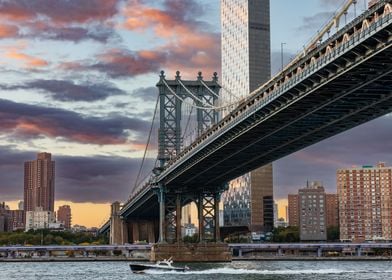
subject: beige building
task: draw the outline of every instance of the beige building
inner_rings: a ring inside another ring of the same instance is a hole
[[[50,227],[50,224],[55,223],[55,219],[54,212],[49,211],[45,211],[42,207],[38,207],[37,206],[36,211],[27,211],[26,214],[26,231],[28,231],[32,229],[34,230],[41,229],[46,229]]]
[[[64,206],[60,206],[57,212],[57,221],[64,225],[64,228],[67,229],[71,229],[72,222],[72,218],[71,209],[69,205],[62,205]]]
[[[337,186],[339,201],[340,240],[349,240],[361,242],[367,240],[392,240],[392,167],[386,167],[384,163],[380,163],[375,166],[366,166],[342,169],[337,170]]]
[[[270,77],[270,0],[221,0],[221,16],[222,90],[221,97],[224,103],[231,103],[247,95],[262,83],[267,81]],[[229,189],[222,197],[224,208],[224,226],[246,226],[252,231],[270,231],[273,227],[273,188],[272,163],[236,179],[230,182]],[[233,110],[234,106],[228,109]]]
[[[46,211],[54,212],[54,201],[55,179],[55,162],[51,160],[51,153],[39,153],[36,160],[25,162],[24,167],[24,211],[35,211],[37,207],[39,207]]]

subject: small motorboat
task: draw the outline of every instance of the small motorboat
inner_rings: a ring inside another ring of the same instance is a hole
[[[161,261],[158,261],[154,264],[146,264],[140,263],[130,264],[130,269],[135,273],[143,273],[147,270],[167,271],[171,271],[184,272],[190,268],[186,266],[182,267],[178,267],[172,266],[173,262],[171,258],[168,259],[165,259]]]

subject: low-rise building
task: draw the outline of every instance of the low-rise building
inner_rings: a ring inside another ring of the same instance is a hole
[[[32,229],[35,230],[40,229],[44,229],[49,228],[50,223],[55,223],[55,217],[54,212],[48,211],[44,211],[41,207],[37,207],[35,211],[26,211],[26,231],[28,231]]]

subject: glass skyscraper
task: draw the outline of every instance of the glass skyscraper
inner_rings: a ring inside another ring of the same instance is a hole
[[[270,78],[270,23],[269,0],[221,0],[222,81],[223,90],[221,96],[225,103],[232,102],[239,98],[244,97]],[[248,226],[251,231],[270,231],[273,226],[273,192],[272,163],[271,163],[236,179],[230,182],[228,191],[224,193],[222,198],[224,210],[224,226]]]

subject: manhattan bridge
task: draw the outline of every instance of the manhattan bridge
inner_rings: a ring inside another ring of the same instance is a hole
[[[223,244],[214,242],[220,241],[219,218],[219,203],[221,194],[227,189],[229,181],[243,174],[332,136],[391,112],[392,108],[392,0],[372,1],[369,8],[349,22],[339,25],[347,15],[347,11],[356,1],[350,0],[295,58],[276,75],[243,98],[231,98],[229,102],[223,102],[220,97],[223,93],[235,97],[236,95],[220,85],[216,72],[210,81],[204,80],[201,72],[194,81],[182,80],[178,71],[174,80],[168,80],[162,70],[157,85],[159,93],[147,145],[149,146],[155,120],[159,111],[158,154],[154,168],[144,179],[140,179],[145,159],[145,154],[133,192],[123,206],[112,204],[112,218],[99,230],[103,233],[110,232],[110,243],[115,244],[131,243],[137,240],[146,240],[157,245],[155,249],[156,257],[169,256],[179,259],[178,254],[188,254],[188,250],[181,245],[181,208],[192,202],[196,204],[199,218],[198,239],[203,248],[199,253],[205,255],[213,249],[222,255]],[[189,254],[196,258],[193,248]],[[214,259],[224,261],[225,257],[218,257]],[[208,243],[215,247],[208,249]],[[334,28],[336,33],[330,34]]]

